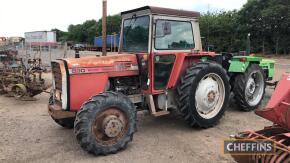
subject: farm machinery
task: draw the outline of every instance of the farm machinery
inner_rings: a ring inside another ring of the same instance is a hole
[[[45,91],[49,87],[45,84],[45,80],[41,77],[44,70],[41,63],[41,59],[29,59],[27,65],[24,64],[23,59],[17,58],[15,54],[9,53],[2,53],[0,58],[1,63],[0,74],[0,90],[1,94],[5,94],[8,96],[13,96],[18,99],[23,100],[35,100],[33,97]]]
[[[239,155],[231,155],[236,161],[241,163],[248,162],[262,162],[269,163],[267,162],[284,163],[290,163],[290,74],[284,74],[281,81],[278,84],[270,100],[267,105],[264,109],[258,109],[254,112],[258,115],[274,123],[273,125],[258,131],[248,131],[242,132],[233,137],[238,140],[251,140],[253,141],[261,139],[273,141],[276,145],[275,154],[271,155],[260,154],[244,155],[243,156]]]
[[[53,120],[64,128],[74,128],[75,137],[82,148],[90,153],[97,155],[104,155],[113,153],[126,148],[128,143],[133,140],[133,135],[136,130],[137,111],[148,110],[152,116],[157,117],[170,114],[171,110],[178,109],[184,119],[191,127],[208,128],[216,125],[223,115],[229,102],[230,92],[233,92],[237,103],[243,111],[251,111],[258,107],[264,95],[265,89],[265,82],[272,79],[274,72],[274,61],[252,56],[234,56],[228,53],[220,54],[202,51],[202,47],[198,19],[200,13],[156,7],[146,6],[133,10],[122,12],[122,24],[119,49],[119,54],[104,56],[52,60],[53,87],[49,101],[48,110]]]

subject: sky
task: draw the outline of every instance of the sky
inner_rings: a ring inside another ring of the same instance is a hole
[[[67,32],[67,27],[71,24],[79,24],[87,20],[95,19],[96,20],[100,19],[102,15],[102,0],[3,0],[0,4],[0,37],[24,36],[24,32],[52,30],[54,27]],[[194,11],[205,12],[209,9],[211,11],[240,9],[248,0],[174,0],[108,0],[108,15],[118,14],[120,12],[148,5],[162,7],[177,9],[190,10]]]

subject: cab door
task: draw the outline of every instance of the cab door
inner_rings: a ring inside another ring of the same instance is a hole
[[[161,92],[166,89],[174,68],[175,66],[175,62],[179,56],[177,54],[184,53],[190,53],[195,47],[193,31],[192,25],[192,21],[187,19],[161,16],[157,16],[154,18],[153,37],[153,43],[152,47],[153,51],[152,59],[152,92]]]
[[[175,61],[176,56],[173,54],[155,54],[153,59],[154,65],[153,73],[154,75],[154,80],[153,84],[154,90],[162,90],[166,89]]]

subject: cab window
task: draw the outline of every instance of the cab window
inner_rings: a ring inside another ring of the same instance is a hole
[[[179,50],[190,49],[194,49],[194,39],[193,35],[191,22],[180,21],[162,20],[157,20],[156,24],[155,41],[155,49],[160,50]]]
[[[149,29],[149,27],[150,21],[149,16],[143,16],[141,17],[134,17],[130,19],[126,19],[124,22],[123,33],[124,33],[123,40],[123,51],[126,52],[147,52],[148,50]]]

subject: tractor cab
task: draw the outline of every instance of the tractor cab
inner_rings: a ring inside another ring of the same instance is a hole
[[[193,50],[200,51],[202,50],[201,43],[199,27],[198,18],[201,15],[197,12],[178,10],[156,7],[149,6],[145,6],[137,9],[126,11],[121,13],[122,17],[122,25],[120,47],[120,52],[139,53],[153,53],[178,51],[183,52],[190,52]]]
[[[168,83],[175,61],[180,58],[176,55],[181,53],[185,54],[196,53],[202,51],[202,47],[199,28],[198,17],[201,15],[197,12],[178,10],[148,6],[137,8],[137,9],[126,11],[121,13],[122,17],[122,22],[120,46],[119,53],[131,53],[136,54],[139,65],[142,87],[146,89],[150,86],[150,92],[160,93],[167,89]]]

